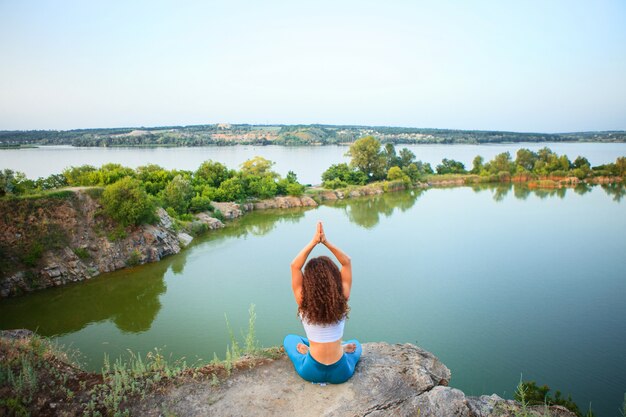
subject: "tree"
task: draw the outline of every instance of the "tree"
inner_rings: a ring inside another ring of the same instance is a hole
[[[161,194],[165,207],[172,207],[180,215],[188,212],[192,198],[196,195],[189,180],[185,178],[181,175],[177,175],[165,188]]]
[[[441,164],[437,165],[436,170],[438,174],[461,174],[466,173],[465,169],[464,164],[458,161],[453,160],[444,158]]]
[[[109,216],[126,226],[155,222],[154,210],[155,206],[152,200],[143,188],[138,180],[127,177],[124,178],[106,187],[102,195],[102,204],[105,211]]]
[[[34,187],[33,181],[27,179],[24,173],[15,171],[8,169],[0,171],[0,196],[3,196],[7,194],[18,195],[25,193]]]
[[[219,187],[220,184],[227,179],[233,176],[232,172],[224,165],[218,162],[213,162],[211,159],[202,163],[198,169],[194,172],[194,179],[199,180],[197,181],[214,187]]]
[[[274,172],[270,170],[275,163],[260,156],[256,156],[249,160],[248,160],[241,164],[241,171],[243,176],[252,175],[262,176],[266,175],[270,175],[275,178],[278,175]]]
[[[473,160],[472,165],[472,169],[469,173],[476,174],[480,174],[484,168],[483,164],[484,160],[482,156],[478,155]]]
[[[326,186],[332,182],[335,185],[334,188],[340,188],[347,186],[348,184],[357,185],[364,185],[367,181],[367,176],[362,172],[350,167],[345,163],[331,165],[322,175],[322,180],[326,188],[332,188]]]
[[[414,153],[410,150],[406,148],[402,148],[399,153],[400,163],[399,167],[403,168],[408,166],[414,162],[416,157]]]
[[[67,181],[70,186],[83,186],[94,185],[98,182],[93,182],[92,177],[89,175],[97,170],[95,167],[90,165],[83,165],[78,167],[71,167],[66,169],[62,171],[62,175],[64,175]]]
[[[617,174],[618,175],[623,177],[626,176],[626,157],[618,157],[615,163]]]
[[[239,176],[235,176],[226,180],[220,184],[220,186],[217,191],[216,200],[221,201],[238,201],[243,200],[246,196],[245,188],[245,184]]]
[[[410,183],[412,181],[411,180],[407,174],[403,172],[401,168],[397,166],[392,166],[389,170],[387,174],[387,180],[392,181],[400,180],[406,183]]]
[[[538,155],[528,149],[522,148],[517,151],[516,156],[515,164],[520,167],[529,172],[533,171],[535,164],[538,159]]]
[[[366,175],[368,181],[370,181],[384,178],[386,160],[380,149],[381,145],[379,141],[372,136],[367,136],[357,140],[351,145],[347,155],[351,157],[350,165],[356,168]]]
[[[387,170],[394,166],[399,167],[401,163],[400,158],[396,154],[395,148],[393,143],[387,143],[384,147],[383,153],[382,153],[385,158],[386,162],[386,168]]]
[[[504,152],[495,156],[485,167],[492,175],[497,175],[503,172],[507,172],[511,174],[515,172],[515,164],[512,162],[510,152]]]

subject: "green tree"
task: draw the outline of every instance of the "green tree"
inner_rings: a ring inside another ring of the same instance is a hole
[[[63,170],[62,173],[65,177],[69,186],[82,186],[97,185],[97,179],[94,179],[89,175],[97,170],[94,166],[88,165],[83,165],[78,167],[71,167]]]
[[[255,157],[242,163],[241,166],[241,172],[243,176],[254,175],[259,176],[270,175],[275,178],[278,175],[274,172],[270,170],[275,163],[260,156],[255,156]]]
[[[466,173],[465,169],[464,164],[458,161],[453,160],[444,158],[441,164],[437,165],[436,170],[438,174],[461,174]]]
[[[35,186],[34,182],[27,179],[24,173],[15,171],[8,169],[0,171],[0,196],[9,195],[20,195],[32,190]]]
[[[200,182],[214,187],[219,187],[220,184],[227,179],[232,177],[233,173],[224,165],[218,162],[214,162],[209,160],[202,163],[198,169],[194,172],[194,179],[196,179]]]
[[[516,156],[515,164],[520,167],[529,172],[533,171],[535,164],[538,159],[538,155],[528,149],[522,148],[517,151]]]
[[[367,181],[367,176],[362,172],[350,167],[345,163],[331,165],[322,175],[322,179],[325,188],[341,188],[350,184],[353,185],[364,185]],[[332,182],[333,187],[326,186]]]
[[[192,198],[196,195],[189,180],[181,175],[177,175],[171,182],[167,184],[161,195],[165,207],[171,207],[179,214],[184,214],[188,212]]]
[[[387,180],[392,181],[400,180],[406,183],[410,183],[412,181],[409,177],[401,168],[397,166],[392,166],[389,170],[387,174]]]
[[[398,165],[402,168],[407,167],[411,164],[415,162],[415,158],[416,158],[415,154],[410,150],[406,148],[404,148],[399,151],[400,165]]]
[[[616,160],[615,165],[617,173],[617,175],[622,176],[622,177],[626,176],[626,157],[618,157]]]
[[[155,205],[138,180],[129,177],[125,177],[120,180],[110,185],[106,186],[102,195],[102,204],[105,211],[109,216],[126,226],[155,222],[155,215],[154,213]]]
[[[497,175],[503,172],[507,172],[512,175],[515,171],[515,164],[512,162],[510,152],[505,152],[497,155],[489,163],[484,166],[492,175]]]
[[[246,197],[245,184],[239,176],[236,176],[223,181],[217,191],[216,198],[217,201],[238,201],[242,200]]]
[[[357,140],[351,145],[347,155],[351,157],[350,165],[356,168],[366,175],[368,181],[378,180],[384,178],[385,174],[385,169],[386,159],[380,150],[381,145],[379,141],[372,136],[367,136]]]
[[[482,156],[478,155],[473,160],[472,165],[472,169],[469,173],[475,174],[479,174],[483,171],[484,167],[483,164],[484,160]]]
[[[384,146],[382,154],[385,158],[386,164],[386,168],[387,170],[395,166],[400,168],[401,160],[397,155],[393,143],[388,143]]]

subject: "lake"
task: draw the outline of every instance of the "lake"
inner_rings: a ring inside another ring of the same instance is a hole
[[[88,164],[96,166],[111,162],[134,168],[151,163],[170,169],[179,169],[196,170],[203,161],[210,159],[221,162],[234,169],[246,160],[258,155],[262,156],[276,163],[275,170],[284,176],[292,169],[303,184],[320,184],[321,174],[332,164],[350,161],[345,155],[348,146],[308,146],[296,147],[274,146],[223,146],[167,148],[110,148],[94,147],[46,146],[35,148],[0,150],[0,169],[11,169],[22,172],[32,179],[62,172],[67,167]],[[473,158],[477,155],[481,155],[488,161],[498,154],[509,151],[514,159],[517,149],[526,148],[536,151],[545,146],[560,154],[567,154],[572,161],[579,155],[586,157],[593,166],[616,161],[617,156],[626,156],[626,143],[519,143],[517,144],[463,145],[397,145],[396,150],[406,147],[413,151],[420,161],[431,163],[433,169],[444,158],[453,159],[463,162],[467,169],[471,168]]]
[[[143,353],[157,346],[173,358],[186,357],[188,362],[211,359],[215,351],[223,359],[229,339],[225,314],[236,334],[246,330],[249,305],[256,305],[256,334],[263,346],[279,345],[286,333],[303,333],[290,285],[289,262],[312,237],[317,220],[323,220],[328,238],[352,256],[354,273],[350,318],[346,325],[345,339],[415,343],[437,355],[452,371],[451,385],[470,395],[494,393],[510,399],[521,376],[570,394],[584,411],[590,402],[597,416],[617,416],[626,388],[626,193],[623,187],[601,186],[533,192],[522,186],[494,187],[462,187],[403,192],[337,202],[310,209],[253,212],[199,239],[179,254],[156,263],[103,275],[94,280],[0,301],[0,328],[29,328],[82,351],[87,368],[98,371],[105,352],[114,357],[130,350]],[[329,253],[321,247],[314,249],[313,256]]]

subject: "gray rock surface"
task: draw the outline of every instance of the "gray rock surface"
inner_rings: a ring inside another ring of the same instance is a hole
[[[172,386],[165,391],[152,394],[132,409],[132,415],[156,416],[170,414],[181,416],[400,416],[459,416],[464,417],[515,416],[520,405],[511,400],[504,400],[497,396],[467,397],[462,391],[447,386],[451,376],[449,369],[432,354],[411,344],[391,345],[384,343],[365,343],[363,347],[363,355],[354,375],[348,382],[338,385],[323,385],[306,382],[296,374],[290,361],[285,357],[234,372],[232,376],[216,385],[210,381],[189,381]],[[559,410],[553,407],[550,411],[553,416],[574,417],[573,413],[557,414]]]

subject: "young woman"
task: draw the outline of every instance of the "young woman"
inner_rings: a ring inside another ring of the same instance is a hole
[[[325,236],[322,223],[318,222],[314,237],[300,252],[291,263],[292,288],[298,307],[299,316],[303,324],[307,338],[294,335],[286,335],[284,342],[284,347],[297,373],[304,379],[312,382],[340,384],[346,381],[352,376],[362,351],[360,343],[356,340],[351,340],[342,345],[343,330],[349,308],[347,303],[350,296],[352,281],[351,260],[346,254],[327,240]],[[325,245],[342,265],[340,270],[329,257],[322,256],[309,260],[303,273],[302,269],[312,249],[319,244]]]

